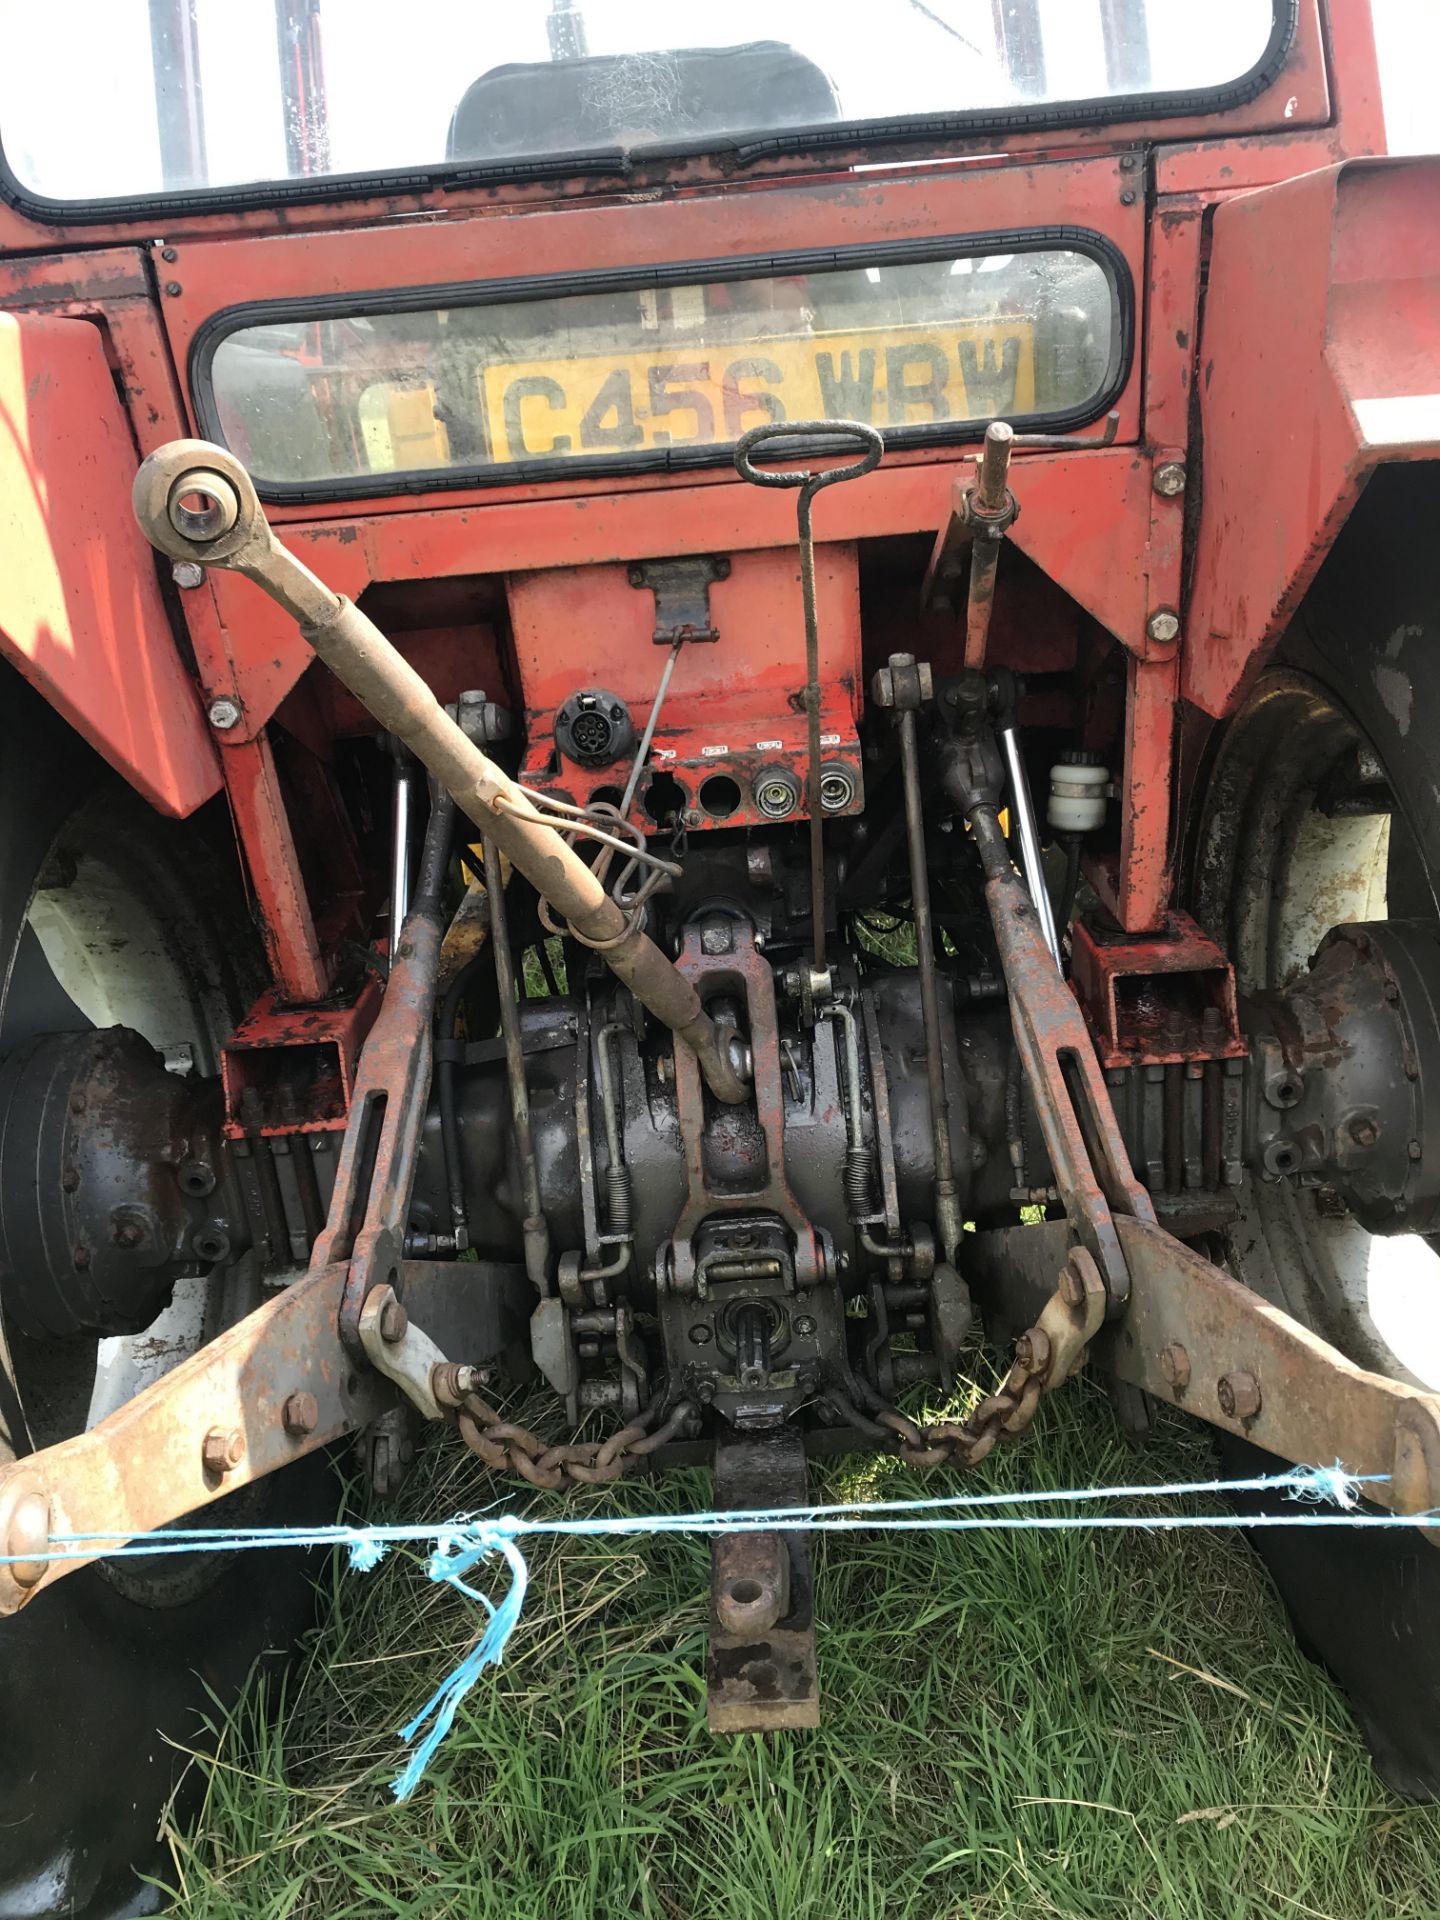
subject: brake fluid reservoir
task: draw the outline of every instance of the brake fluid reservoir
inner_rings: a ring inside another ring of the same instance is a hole
[[[1095,756],[1076,753],[1051,768],[1047,815],[1048,826],[1059,832],[1086,833],[1103,825],[1110,784],[1109,769],[1095,763]]]

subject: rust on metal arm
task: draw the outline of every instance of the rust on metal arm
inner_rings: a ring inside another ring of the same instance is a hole
[[[155,546],[172,558],[231,569],[254,581],[296,620],[307,643],[383,727],[398,737],[567,922],[578,938],[595,950],[644,1005],[695,1053],[713,1095],[732,1105],[745,1100],[745,1088],[695,990],[605,890],[600,879],[553,827],[538,821],[522,790],[466,736],[421,677],[359,608],[327,587],[282,545],[267,522],[248,472],[228,451],[203,441],[173,441],[148,457],[137,474],[132,498],[138,522]]]

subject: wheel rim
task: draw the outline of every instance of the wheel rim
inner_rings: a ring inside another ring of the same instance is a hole
[[[1296,671],[1268,674],[1225,732],[1212,771],[1194,851],[1193,899],[1196,917],[1233,957],[1241,996],[1286,986],[1305,971],[1324,934],[1333,925],[1405,915],[1435,917],[1436,876],[1426,872],[1403,809],[1405,794],[1352,713],[1318,681]],[[1423,1385],[1440,1386],[1440,1255],[1428,1240],[1417,1234],[1373,1236],[1348,1215],[1328,1188],[1250,1177],[1239,1191],[1240,1217],[1226,1235],[1227,1260],[1240,1279],[1317,1330],[1359,1364]],[[1363,782],[1358,810],[1348,812],[1334,798],[1355,769]]]
[[[143,1035],[176,1074],[218,1072],[221,1045],[239,1011],[230,937],[206,913],[207,891],[177,852],[200,850],[190,829],[160,821],[138,798],[107,783],[67,819],[42,865],[5,980],[6,955],[0,955],[0,1059],[41,1033],[125,1026]],[[51,1341],[25,1338],[11,1325],[6,1331],[32,1443],[46,1446],[92,1426],[179,1363],[255,1302],[219,1264],[179,1279],[170,1302],[143,1332]],[[180,1605],[220,1573],[220,1555],[138,1563],[100,1562],[100,1572],[129,1597],[150,1606]]]

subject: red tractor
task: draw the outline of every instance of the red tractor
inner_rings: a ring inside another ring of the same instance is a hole
[[[0,1575],[0,1912],[127,1913],[195,1710],[303,1623],[309,1587],[299,1554],[106,1559],[101,1548],[172,1524],[278,1524],[332,1514],[337,1443],[381,1494],[400,1491],[423,1423],[446,1422],[492,1472],[550,1489],[706,1461],[720,1510],[804,1504],[810,1457],[879,1446],[921,1466],[974,1467],[1088,1356],[1137,1435],[1163,1400],[1214,1426],[1225,1458],[1345,1464],[1402,1514],[1440,1507],[1440,787],[1440,467],[1440,172],[1384,155],[1374,38],[1365,0],[1212,0],[1201,31],[1184,0],[892,0],[866,10],[738,0],[723,10],[619,0],[411,1],[403,16],[338,0],[55,0],[8,14],[0,103]],[[1440,1557],[1409,1531],[1259,1535],[1302,1634],[1348,1689],[1386,1775],[1412,1793],[1440,1787]],[[814,1725],[819,1698],[805,1537],[739,1530],[715,1539],[708,1688],[716,1731]],[[506,1420],[509,1384],[552,1389],[556,1439]],[[1005,1354],[996,1390],[972,1396],[979,1325]]]

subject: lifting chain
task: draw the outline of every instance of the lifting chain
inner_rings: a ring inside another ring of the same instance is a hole
[[[515,1473],[534,1486],[552,1491],[619,1480],[628,1463],[650,1455],[686,1430],[698,1409],[689,1401],[680,1401],[663,1421],[656,1425],[660,1405],[657,1401],[634,1421],[603,1440],[575,1441],[551,1445],[520,1424],[506,1420],[474,1390],[465,1394],[454,1414],[458,1429],[467,1446],[493,1471]]]
[[[1077,1246],[1070,1251],[1058,1285],[1034,1325],[1017,1339],[1014,1360],[998,1390],[984,1399],[965,1421],[921,1424],[875,1398],[868,1418],[834,1392],[827,1397],[850,1423],[878,1438],[895,1438],[898,1457],[917,1469],[978,1466],[1001,1440],[1016,1440],[1030,1425],[1042,1394],[1062,1385],[1083,1362],[1087,1345],[1104,1322],[1106,1294],[1097,1264],[1087,1250]],[[606,1439],[549,1444],[520,1424],[507,1420],[473,1388],[476,1370],[445,1364],[431,1378],[437,1401],[451,1409],[465,1445],[493,1471],[517,1474],[532,1485],[551,1491],[618,1481],[629,1462],[644,1458],[687,1431],[699,1410],[691,1401],[680,1401],[658,1425],[660,1401]]]
[[[1087,1250],[1078,1246],[1070,1251],[1056,1290],[1045,1305],[1035,1325],[1017,1339],[1013,1364],[996,1392],[986,1397],[963,1422],[942,1421],[923,1426],[889,1405],[874,1404],[871,1424],[898,1438],[898,1456],[913,1468],[977,1467],[1001,1440],[1015,1440],[1030,1426],[1043,1393],[1056,1389],[1082,1365],[1087,1345],[1104,1321],[1106,1294],[1098,1266]]]

